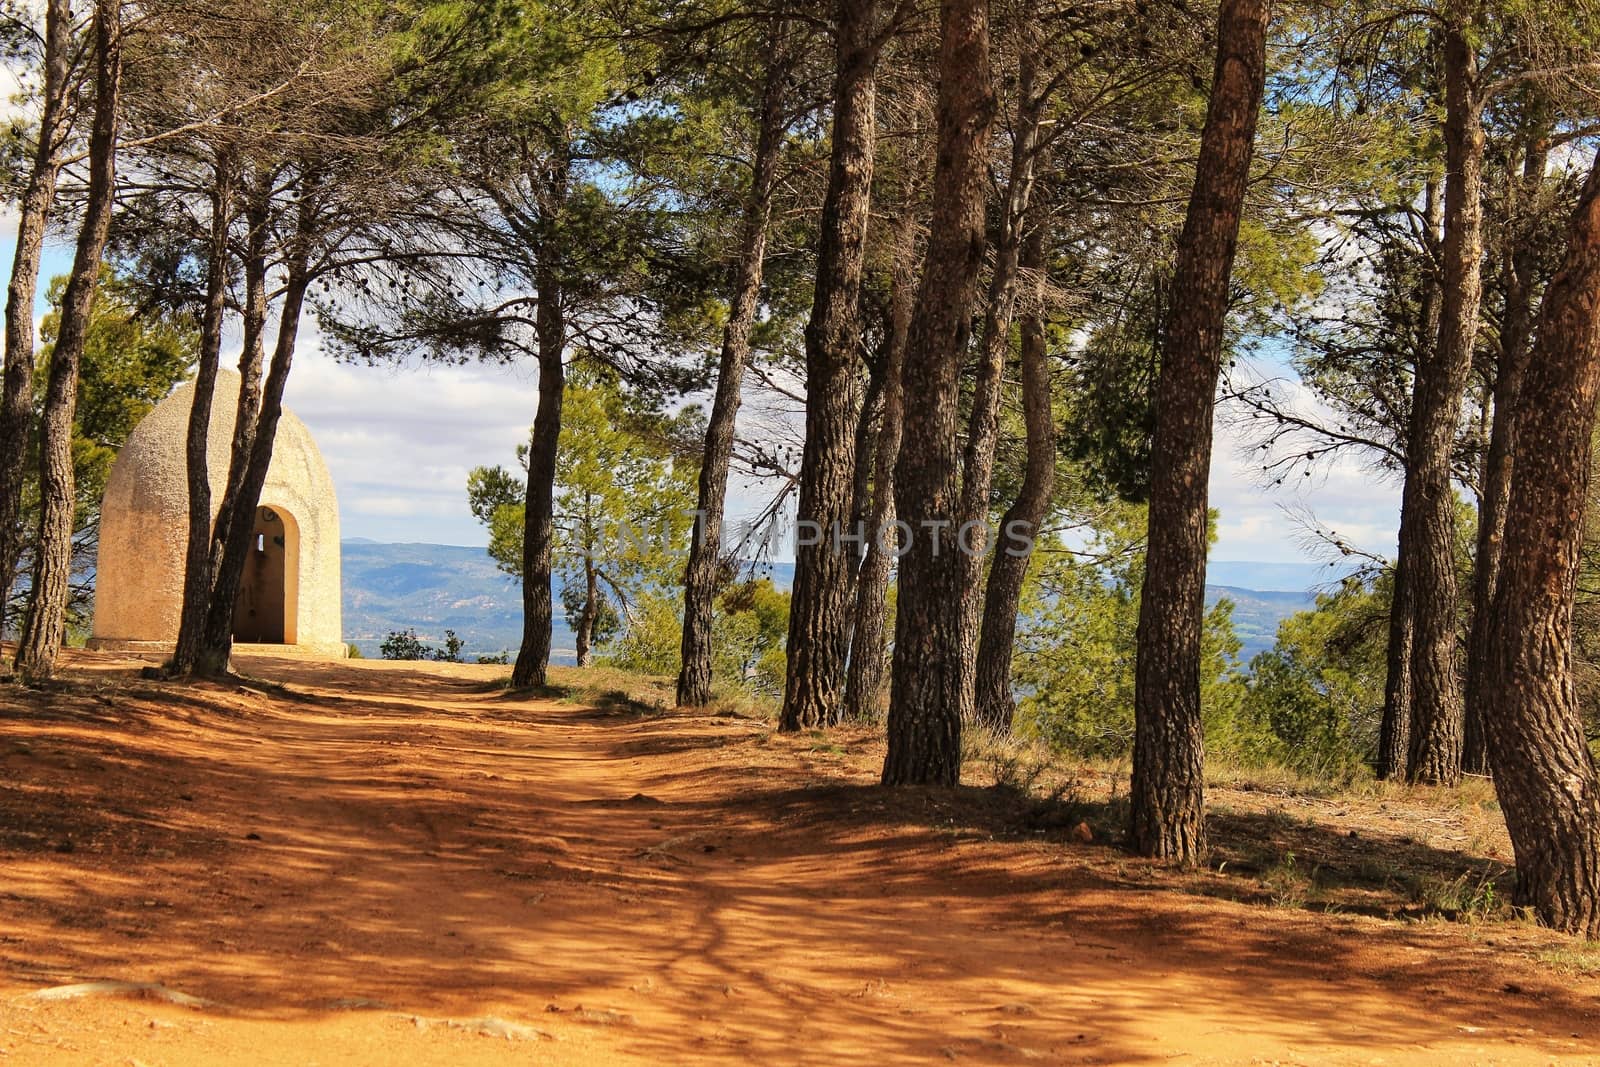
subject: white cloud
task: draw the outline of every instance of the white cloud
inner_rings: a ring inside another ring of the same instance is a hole
[[[486,535],[466,509],[466,474],[473,466],[511,462],[517,444],[525,441],[537,401],[535,368],[497,365],[367,367],[341,364],[323,353],[314,328],[306,330],[288,390],[288,403],[313,429],[340,490],[346,535],[380,540],[483,544]],[[1285,508],[1308,506],[1320,521],[1366,551],[1392,554],[1399,506],[1399,487],[1351,459],[1341,459],[1292,487],[1263,489],[1250,462],[1240,453],[1245,445],[1239,431],[1219,419],[1210,486],[1212,504],[1222,512],[1214,559],[1286,562],[1305,560],[1301,528]],[[776,489],[775,482],[735,478],[729,488],[729,524],[756,516]],[[742,426],[745,432],[769,431],[790,438],[796,428],[756,400]]]
[[[516,446],[526,440],[537,403],[537,371],[530,366],[478,364],[459,367],[422,364],[371,367],[341,363],[325,353],[314,322],[305,323],[284,401],[312,429],[340,492],[343,535],[383,541],[416,541],[458,544],[485,544],[487,535],[466,508],[466,475],[475,466],[513,463]]]
[[[414,494],[398,495],[363,486],[344,497],[341,507],[347,536],[370,536],[350,532],[351,516],[355,515],[381,521],[392,519],[406,520],[449,519],[454,517],[455,508],[452,501],[436,495],[422,495]],[[413,535],[410,540],[420,540]]]
[[[1283,484],[1263,484],[1260,454],[1253,451],[1248,422],[1231,417],[1238,414],[1223,407],[1218,414],[1210,486],[1211,505],[1220,510],[1219,535],[1211,555],[1217,559],[1289,562],[1307,559],[1304,528],[1291,512],[1311,512],[1323,530],[1332,530],[1360,550],[1390,558],[1395,550],[1400,502],[1400,480],[1375,469],[1370,455],[1339,453],[1318,460],[1308,477],[1302,467],[1283,472]],[[1269,363],[1262,368],[1274,381],[1274,391],[1285,407],[1334,424],[1339,418],[1284,365]]]

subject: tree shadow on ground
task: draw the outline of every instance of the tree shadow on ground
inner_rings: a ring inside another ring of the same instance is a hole
[[[642,716],[548,701],[507,702],[468,677],[440,677],[423,670],[291,666],[276,675],[304,692],[295,701],[218,686],[174,688],[92,673],[62,692],[0,691],[0,844],[9,879],[0,900],[0,963],[16,983],[41,984],[87,978],[154,980],[264,1018],[318,1017],[359,1001],[436,1014],[496,1012],[599,1032],[613,1049],[656,1062],[758,1059],[873,1064],[936,1060],[1158,1062],[1172,1053],[1150,1036],[1174,1025],[1173,1011],[1245,1034],[1298,1034],[1376,1050],[1485,1024],[1594,1032],[1592,985],[1557,990],[1517,975],[1518,996],[1503,994],[1498,960],[1463,947],[1441,924],[1378,922],[1198,898],[1192,876],[1170,874],[1106,846],[1074,842],[1072,821],[1112,818],[1092,807],[1044,806],[1012,789],[886,790],[800,764],[809,738],[763,742],[751,725],[677,714]]]

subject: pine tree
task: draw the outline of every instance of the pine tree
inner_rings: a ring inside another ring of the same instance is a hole
[[[1193,864],[1204,854],[1203,747],[1199,685],[1213,407],[1222,354],[1231,275],[1265,81],[1268,8],[1264,0],[1223,0],[1218,19],[1216,61],[1193,193],[1178,249],[1172,285],[1183,298],[1174,307],[1162,345],[1153,446],[1146,574],[1142,591],[1135,693],[1136,736],[1130,798],[1130,839],[1140,854]]]

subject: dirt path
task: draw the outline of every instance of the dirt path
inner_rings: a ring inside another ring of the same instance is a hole
[[[1526,958],[1547,937],[1518,924],[1407,923],[1243,905],[1182,891],[1108,847],[1003,835],[979,789],[952,797],[871,788],[872,746],[772,737],[760,723],[511,698],[487,685],[495,669],[259,661],[250,668],[291,688],[269,693],[217,687],[190,694],[135,679],[134,662],[82,655],[67,688],[44,695],[0,691],[0,1062],[25,1064],[898,1063],[1600,1063],[1600,982],[1561,975]],[[29,992],[89,979],[152,983],[211,1002],[200,1009],[123,995],[43,1003]]]

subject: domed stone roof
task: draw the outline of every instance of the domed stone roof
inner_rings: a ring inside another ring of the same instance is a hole
[[[92,646],[110,648],[175,643],[181,610],[188,507],[186,439],[195,386],[186,382],[159,404],[136,428],[118,455],[108,480],[101,513]],[[283,584],[283,643],[318,653],[341,654],[339,519],[334,484],[309,429],[285,408],[277,428],[272,461],[259,502],[271,525],[257,528],[284,531],[261,545],[285,554],[277,580]],[[207,439],[213,516],[225,490],[240,382],[238,374],[222,370],[217,378]]]

